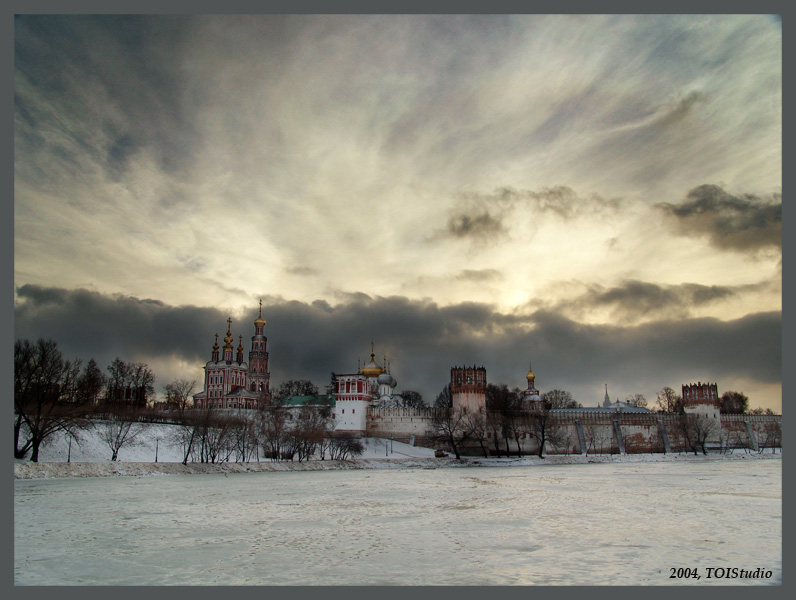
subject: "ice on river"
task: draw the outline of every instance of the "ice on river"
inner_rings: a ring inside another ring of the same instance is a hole
[[[21,585],[99,584],[122,585],[267,585],[510,585],[517,584],[578,585],[642,585],[781,584],[781,460],[648,463],[584,464],[498,468],[285,472],[148,477],[15,480],[15,583]],[[771,579],[707,579],[707,568],[752,569],[772,571]],[[701,580],[669,578],[677,567],[697,568]]]

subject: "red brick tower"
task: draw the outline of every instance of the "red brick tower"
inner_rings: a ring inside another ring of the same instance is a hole
[[[719,407],[720,401],[716,384],[698,382],[697,384],[687,384],[682,386],[682,394],[684,409],[695,408],[700,406]]]
[[[486,370],[483,366],[479,367],[471,366],[473,367],[451,367],[451,391],[453,408],[456,410],[460,408],[464,408],[469,412],[478,412],[485,409],[486,387]]]
[[[260,394],[267,398],[270,398],[270,375],[268,365],[267,338],[264,334],[264,326],[266,322],[262,315],[262,302],[260,299],[260,309],[258,317],[254,322],[255,328],[255,334],[252,338],[252,343],[251,350],[249,354],[249,368],[248,375],[250,391]]]

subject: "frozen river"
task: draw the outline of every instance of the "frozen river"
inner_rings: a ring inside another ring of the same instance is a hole
[[[637,463],[422,470],[334,471],[35,480],[15,480],[15,583],[23,585],[93,584],[128,585],[262,585],[436,585],[592,584],[643,585],[780,584],[781,580],[781,460],[753,460],[680,463]],[[770,579],[707,578],[707,568],[759,569],[771,571]],[[672,568],[697,568],[702,579],[671,579]]]

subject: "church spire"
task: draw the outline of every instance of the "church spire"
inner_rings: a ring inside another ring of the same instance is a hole
[[[217,362],[219,358],[218,332],[215,335],[215,342],[212,348],[212,360]]]
[[[267,321],[262,317],[262,301],[260,298],[259,303],[259,313],[257,318],[254,322],[256,328],[255,335],[263,335],[263,328]]]
[[[226,361],[231,362],[233,357],[232,355],[233,351],[233,345],[232,347],[233,338],[231,332],[231,317],[227,319],[228,329],[224,341],[225,343],[223,348],[224,350],[224,354],[223,359]]]

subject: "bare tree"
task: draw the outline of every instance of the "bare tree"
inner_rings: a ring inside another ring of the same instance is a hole
[[[109,415],[108,418],[93,424],[98,433],[98,437],[108,446],[112,453],[111,460],[116,462],[120,449],[126,446],[135,446],[138,442],[138,438],[141,432],[140,426],[135,421],[135,413],[131,412],[126,414],[122,411],[118,411]]]
[[[468,417],[469,421],[468,426],[471,432],[471,439],[475,440],[478,442],[485,459],[489,456],[486,442],[488,426],[487,424],[485,412],[477,412],[469,413]]]
[[[171,432],[169,438],[169,442],[173,445],[181,448],[183,456],[182,464],[186,464],[193,454],[198,432],[196,421],[199,421],[199,411],[208,410],[212,410],[208,407],[207,409],[199,409],[194,413],[189,415],[185,414],[176,427]]]
[[[176,378],[166,385],[164,389],[166,393],[166,401],[170,407],[177,411],[179,415],[185,414],[183,413],[192,407],[192,397],[196,384],[196,380],[191,380]]]
[[[280,460],[283,455],[283,451],[286,445],[289,427],[289,416],[286,410],[279,406],[268,406],[261,411],[260,428],[261,438],[264,451],[264,456],[273,460]]]
[[[38,462],[40,446],[59,430],[73,436],[83,424],[86,394],[81,393],[79,385],[80,361],[65,361],[53,340],[39,339],[35,344],[27,340],[18,340],[14,347],[14,363],[15,457],[22,458],[31,449],[31,462]],[[26,439],[22,440],[23,430]]]
[[[437,408],[443,408],[443,409],[452,407],[452,395],[451,388],[450,384],[446,384],[437,396],[435,400],[434,407]]]
[[[525,424],[520,415],[519,389],[510,390],[505,384],[488,384],[486,388],[486,405],[487,413],[486,417],[487,425],[494,436],[494,443],[496,454],[501,455],[497,438],[503,438],[505,445],[505,453],[507,457],[510,453],[509,444],[512,439],[518,440],[518,432],[522,431]],[[518,445],[518,454],[520,449]]]
[[[545,399],[540,409],[533,411],[531,418],[531,430],[538,443],[538,456],[544,459],[544,454],[545,444],[548,443],[555,448],[559,447],[562,442],[562,428],[560,423],[551,412],[552,408],[552,403],[546,399],[544,394]]]
[[[120,403],[142,407],[146,406],[148,400],[154,397],[155,393],[154,387],[155,377],[151,369],[144,363],[127,363],[117,356],[107,369],[109,373],[107,380],[106,401],[112,404]]]
[[[571,393],[567,391],[563,390],[554,389],[542,395],[542,400],[547,404],[549,409],[572,408],[579,408],[582,406],[575,401]]]
[[[683,413],[680,419],[680,426],[685,439],[688,445],[693,451],[696,456],[698,448],[706,455],[707,454],[706,443],[710,436],[716,433],[716,425],[714,421],[708,418],[703,415],[691,413]]]
[[[361,455],[364,451],[364,446],[361,440],[353,434],[345,432],[334,432],[330,437],[330,456],[331,460],[346,460],[350,456],[353,458]]]
[[[626,397],[626,403],[631,406],[640,407],[646,407],[648,403],[644,395],[640,393],[632,394]]]
[[[403,399],[405,407],[410,408],[425,408],[426,405],[421,394],[418,392],[411,390],[405,390],[400,394]]]
[[[229,424],[230,434],[229,442],[233,450],[236,462],[249,462],[253,456],[259,456],[258,450],[260,442],[259,429],[243,409],[239,409],[238,414],[229,419]]]
[[[671,387],[665,386],[658,392],[656,400],[656,405],[658,412],[674,413],[682,411],[682,397],[675,392]]]
[[[87,363],[78,379],[78,392],[81,396],[80,403],[88,408],[97,406],[101,401],[106,385],[107,379],[93,358]]]
[[[763,430],[763,434],[759,438],[759,447],[761,454],[765,448],[771,448],[773,453],[775,453],[777,447],[781,448],[782,436],[780,424],[773,421],[772,422],[766,423]]]
[[[451,407],[446,408],[436,408],[433,415],[432,421],[432,425],[434,432],[434,439],[440,442],[448,444],[451,449],[454,453],[457,459],[461,458],[460,452],[460,448],[472,435],[471,420],[465,407],[455,409]]]
[[[297,455],[298,461],[309,460],[322,445],[323,441],[330,432],[331,426],[331,418],[326,409],[305,405],[300,408],[293,430],[296,439]]]
[[[607,433],[605,427],[595,424],[588,424],[584,429],[584,435],[586,439],[588,451],[586,452],[595,451],[601,455],[607,443],[610,445],[611,435]]]

